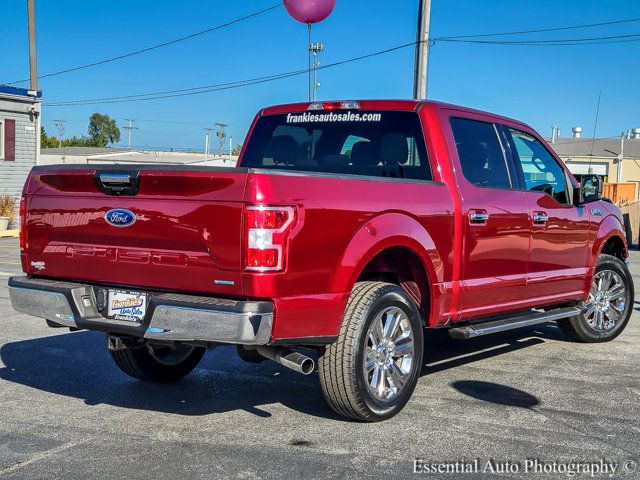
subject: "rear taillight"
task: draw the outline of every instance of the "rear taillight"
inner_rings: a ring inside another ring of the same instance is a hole
[[[22,196],[20,202],[19,212],[20,224],[19,239],[20,249],[24,251],[27,247],[26,236],[26,197]]]
[[[252,271],[280,271],[284,269],[288,236],[295,225],[296,211],[294,207],[286,206],[268,206],[259,205],[246,207],[246,240],[245,269]]]

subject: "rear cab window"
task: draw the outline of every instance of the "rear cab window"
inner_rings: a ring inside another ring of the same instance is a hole
[[[496,126],[492,123],[465,118],[451,117],[450,122],[463,174],[467,181],[478,187],[502,189],[510,189],[513,185],[503,146],[499,138]]]
[[[378,177],[433,180],[421,125],[417,112],[385,111],[346,111],[308,112],[270,115],[259,118],[249,139],[242,160],[242,167],[325,173],[346,174]]]

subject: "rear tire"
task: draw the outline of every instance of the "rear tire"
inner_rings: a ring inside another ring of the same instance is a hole
[[[326,400],[334,411],[345,417],[368,422],[385,420],[397,414],[407,403],[416,385],[422,365],[423,338],[421,317],[414,301],[402,288],[394,284],[379,282],[358,282],[351,293],[337,341],[327,347],[319,356],[320,383]]]
[[[595,343],[611,341],[622,333],[629,321],[632,312],[634,300],[634,284],[630,273],[625,263],[617,257],[601,253],[597,262],[589,298],[579,304],[584,313],[579,315],[558,321],[559,328],[570,338],[577,341],[587,343]]]
[[[115,364],[126,374],[134,378],[145,381],[157,383],[165,383],[176,382],[191,372],[198,364],[207,350],[202,347],[193,347],[182,345],[171,347],[152,347],[146,341],[138,346],[110,352]]]

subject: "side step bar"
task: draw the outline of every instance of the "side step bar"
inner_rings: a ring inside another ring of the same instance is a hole
[[[455,339],[467,339],[520,328],[542,323],[559,320],[577,315],[581,313],[581,309],[576,307],[565,307],[543,312],[533,311],[529,313],[515,317],[483,322],[480,321],[471,325],[449,329],[449,335]]]

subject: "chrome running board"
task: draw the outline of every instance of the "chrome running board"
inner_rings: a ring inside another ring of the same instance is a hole
[[[468,339],[491,334],[520,328],[570,317],[577,315],[581,313],[581,309],[577,307],[565,307],[543,312],[533,311],[519,316],[490,321],[484,321],[480,320],[473,324],[465,326],[452,328],[449,330],[449,334],[452,338],[459,339]]]

